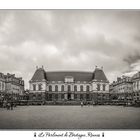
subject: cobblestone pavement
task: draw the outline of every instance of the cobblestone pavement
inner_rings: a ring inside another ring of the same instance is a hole
[[[140,129],[140,108],[129,107],[115,106],[82,106],[84,107],[78,106],[19,106],[15,108],[13,109],[15,110],[7,110],[3,108],[0,108],[0,129]]]

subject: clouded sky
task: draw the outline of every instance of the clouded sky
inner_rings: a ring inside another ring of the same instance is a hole
[[[124,74],[129,75],[136,73],[136,71],[140,71],[140,11],[132,10],[0,10],[0,72],[7,73],[7,72],[16,74],[16,76],[22,76],[26,83],[26,88],[28,88],[28,82],[31,78],[35,71],[37,66],[41,67],[43,65],[46,71],[65,70],[93,71],[96,65],[99,67],[103,66],[107,77],[109,81],[116,80],[116,77]]]

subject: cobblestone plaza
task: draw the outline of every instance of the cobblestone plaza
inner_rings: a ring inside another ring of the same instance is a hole
[[[9,110],[9,111],[3,108],[0,108],[0,129],[140,129],[140,109],[138,108],[131,107],[115,106],[82,106],[84,107],[76,106],[19,106],[15,108],[13,109],[15,110]]]

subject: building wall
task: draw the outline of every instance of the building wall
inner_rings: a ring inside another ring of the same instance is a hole
[[[30,91],[37,92],[42,91],[46,91],[46,82],[34,82],[30,83],[30,87],[29,85]],[[43,90],[39,90],[39,85],[41,85],[41,89]],[[36,90],[34,90],[34,85],[36,88]]]
[[[110,92],[111,96],[117,95],[116,96],[116,98],[119,99],[124,99],[122,100],[127,99],[133,99],[133,85],[132,78],[130,77],[124,77],[124,76],[121,78],[117,78],[117,81],[114,81],[110,86]]]
[[[0,79],[0,92],[4,92],[5,90],[5,83],[4,79]]]
[[[81,82],[73,83],[64,83],[62,80],[59,84],[56,80],[56,82],[44,83],[46,82],[34,82],[30,83],[30,91],[35,92],[44,91],[48,91],[49,93],[49,87],[51,86],[52,91],[56,91],[56,86],[58,86],[58,91],[62,92],[60,91],[62,91],[62,86],[64,86],[64,91],[68,91],[68,86],[70,86],[71,91],[74,92],[74,86],[78,87],[77,88],[77,92],[79,91],[80,93],[81,89],[80,90],[81,86],[83,87],[83,91],[87,92],[85,91],[87,91],[87,86],[89,86],[89,91],[96,91],[105,92],[103,93],[109,92],[109,83],[101,82],[85,83]],[[39,84],[42,84],[42,90],[39,90]],[[100,89],[99,91],[97,87],[98,83],[100,85]],[[33,86],[36,86],[36,90],[33,89]],[[103,86],[105,86],[105,89],[103,89]]]
[[[135,101],[140,101],[140,72],[136,73],[132,78],[133,82],[133,97]]]
[[[97,100],[97,94],[100,93],[104,94],[109,93],[109,83],[105,82],[98,81],[96,82],[79,82],[81,81],[73,82],[55,81],[51,81],[41,82],[34,81],[30,82],[30,99],[32,99],[43,100],[45,96],[44,97],[44,93],[46,96],[46,100],[77,100],[88,100],[90,101],[95,100],[93,101]],[[42,90],[39,90],[38,87],[39,84],[42,84]],[[97,85],[100,84],[100,90],[98,90]],[[36,87],[36,90],[33,89],[33,85],[37,86]],[[62,86],[64,86],[64,90],[63,91]],[[77,88],[77,90],[75,90],[75,85]],[[87,85],[90,88],[88,89],[87,90]],[[103,87],[103,86],[105,86],[104,90]],[[67,88],[70,87],[70,90]],[[82,86],[82,90],[81,88]]]

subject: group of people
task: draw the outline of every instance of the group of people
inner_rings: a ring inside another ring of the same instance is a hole
[[[7,110],[13,110],[14,107],[16,107],[16,103],[15,103],[12,101],[4,101],[2,106],[3,108],[7,108]]]
[[[94,102],[90,103],[91,102],[85,102],[81,101],[81,107],[83,107],[83,105],[89,105],[87,106],[94,105],[96,104]]]

